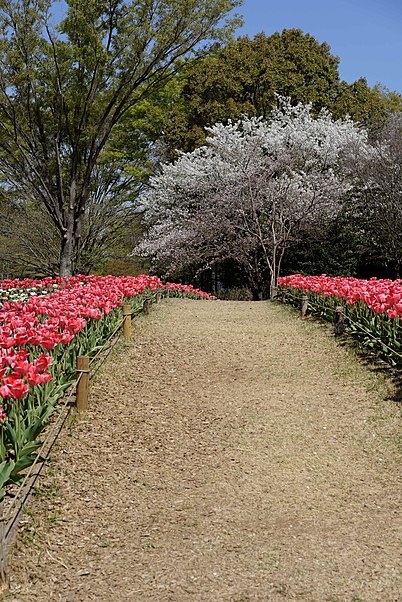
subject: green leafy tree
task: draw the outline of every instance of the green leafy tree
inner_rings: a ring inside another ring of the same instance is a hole
[[[341,81],[338,70],[339,58],[331,54],[330,46],[325,42],[321,44],[311,35],[303,33],[300,29],[286,29],[270,36],[260,33],[252,39],[246,36],[231,41],[225,46],[216,45],[207,57],[199,61],[189,62],[180,76],[181,98],[169,115],[165,126],[165,139],[170,150],[170,159],[177,158],[176,149],[188,152],[205,143],[207,127],[211,127],[214,123],[240,119],[243,115],[268,117],[272,109],[276,107],[278,95],[291,98],[293,104],[310,102],[316,115],[325,106],[337,119],[350,115],[353,120],[372,130],[382,127],[389,113],[399,111],[402,105],[402,96],[379,86],[370,89],[364,77],[351,84]]]
[[[396,114],[402,110],[402,97],[399,93],[391,91],[379,85],[370,88],[365,78],[360,78],[356,82],[349,84],[344,81],[340,83],[339,90],[335,101],[332,107],[333,114],[338,118],[348,115],[357,123],[359,123],[368,129],[374,134],[378,133],[384,126],[391,114]]]
[[[182,101],[169,116],[166,128],[166,139],[171,149],[190,151],[205,142],[205,128],[219,121],[236,120],[243,115],[268,117],[271,111],[277,104],[277,96],[291,97],[294,104],[311,102],[317,114],[321,108],[331,106],[335,101],[339,85],[338,58],[332,55],[328,43],[320,44],[311,34],[305,34],[299,29],[290,29],[267,37],[263,32],[256,35],[254,39],[244,36],[222,47],[216,46],[205,59],[188,63],[182,78]]]
[[[86,206],[82,227],[79,252],[76,264],[77,272],[86,273],[105,270],[115,260],[120,261],[127,257],[138,241],[143,229],[142,218],[138,208],[138,197],[143,192],[144,184],[154,168],[156,152],[163,125],[165,112],[172,106],[177,96],[177,85],[175,77],[167,83],[165,87],[132,107],[115,127],[105,150],[102,154],[93,174],[93,185]],[[22,198],[17,189],[11,190],[8,182],[7,187],[3,186],[3,193],[0,203],[0,262],[3,267],[2,273],[15,276],[54,275],[59,272],[58,257],[61,240],[60,235],[42,203]],[[126,268],[135,271],[139,261],[130,259]]]
[[[74,273],[81,248],[81,241],[88,203],[99,184],[100,164],[105,164],[105,155],[112,136],[122,119],[134,107],[148,99],[172,77],[178,60],[184,58],[196,48],[198,53],[216,39],[227,39],[239,21],[226,19],[231,10],[240,4],[240,0],[139,0],[128,2],[116,0],[67,0],[67,15],[57,26],[51,9],[58,3],[47,0],[6,0],[0,3],[0,169],[8,187],[17,189],[23,198],[42,203],[60,237],[60,273],[65,276]],[[121,178],[115,184],[121,187]]]

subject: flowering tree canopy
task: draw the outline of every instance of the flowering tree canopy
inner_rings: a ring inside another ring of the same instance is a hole
[[[275,292],[281,261],[286,249],[296,239],[299,228],[315,221],[334,216],[338,210],[341,196],[352,186],[350,155],[356,161],[370,154],[366,131],[358,128],[350,119],[334,121],[328,111],[323,110],[317,118],[313,118],[310,105],[292,106],[289,100],[282,99],[281,108],[273,111],[270,120],[246,117],[234,123],[219,123],[210,128],[206,144],[191,153],[182,154],[175,163],[164,165],[160,174],[150,180],[151,189],[144,201],[150,228],[148,236],[137,251],[152,256],[155,265],[169,273],[196,265],[202,270],[221,260],[232,259],[243,270],[254,292],[261,295],[268,279],[272,296]]]

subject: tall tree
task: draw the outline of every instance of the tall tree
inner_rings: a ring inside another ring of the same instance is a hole
[[[166,128],[166,137],[172,149],[176,148],[188,151],[205,142],[206,133],[205,128],[219,121],[236,120],[243,115],[268,117],[271,111],[277,104],[277,95],[291,97],[295,104],[311,102],[316,112],[334,102],[339,85],[338,58],[332,55],[327,43],[320,44],[311,34],[305,34],[299,29],[289,29],[269,36],[259,33],[252,40],[246,35],[222,47],[216,46],[205,60],[189,63],[184,71],[182,101],[171,113]]]
[[[379,85],[370,88],[366,79],[362,77],[350,84],[346,82],[342,81],[339,86],[338,92],[335,100],[331,107],[335,117],[341,118],[348,114],[356,123],[359,123],[368,129],[374,137],[381,131],[391,114],[399,114],[402,110],[402,96],[397,92],[392,92],[386,88]]]
[[[331,53],[330,46],[325,42],[321,44],[311,35],[298,29],[286,29],[270,36],[260,33],[252,39],[246,36],[237,39],[224,46],[215,46],[205,59],[187,64],[181,76],[182,93],[181,102],[177,103],[169,115],[165,127],[165,138],[170,149],[170,158],[177,157],[176,149],[188,152],[205,143],[207,133],[206,128],[219,121],[223,122],[240,119],[243,115],[268,117],[272,109],[276,107],[278,95],[292,98],[293,103],[311,103],[315,115],[325,106],[337,119],[350,115],[353,120],[369,128],[376,128],[382,125],[389,112],[402,107],[402,97],[378,86],[370,89],[364,77],[351,84],[340,81],[338,69],[339,59]]]
[[[141,246],[142,252],[150,254],[159,269],[169,272],[196,266],[205,269],[215,263],[230,259],[235,261],[244,274],[257,298],[267,289],[274,295],[281,264],[285,251],[297,241],[300,229],[323,222],[335,215],[340,206],[340,196],[352,187],[347,172],[349,163],[347,159],[352,151],[355,163],[359,157],[357,151],[369,154],[366,131],[360,130],[349,120],[334,121],[329,113],[324,110],[314,119],[311,106],[300,104],[294,106],[282,100],[282,107],[272,113],[270,121],[257,118],[245,118],[235,123],[217,124],[209,129],[210,135],[206,145],[181,156],[175,163],[164,166],[161,174],[151,179],[151,190],[145,200],[148,216],[152,226],[147,239]]]
[[[97,184],[95,174],[114,129],[129,110],[165,84],[174,71],[176,62],[196,48],[207,48],[208,42],[229,36],[238,20],[226,20],[226,26],[220,26],[231,10],[240,4],[241,0],[136,0],[132,1],[108,0],[67,0],[67,13],[58,26],[51,10],[58,3],[48,0],[4,0],[0,5],[0,169],[8,185],[20,190],[23,197],[41,201],[60,235],[60,274],[71,275],[75,269],[87,204]]]
[[[164,113],[175,102],[177,85],[174,77],[165,87],[133,106],[114,128],[106,148],[102,153],[93,173],[93,184],[86,206],[77,256],[76,269],[83,273],[101,269],[110,260],[121,259],[129,254],[141,234],[142,224],[141,215],[138,210],[138,198],[147,179],[155,167],[158,144],[164,121]],[[9,181],[0,189],[3,193],[0,204],[0,263],[4,265],[3,273],[22,275],[56,275],[59,269],[58,259],[61,237],[44,206],[30,197],[24,198],[17,186],[12,188]],[[127,265],[135,268],[134,262],[130,260]]]

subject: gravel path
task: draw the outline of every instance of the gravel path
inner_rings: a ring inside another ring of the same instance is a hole
[[[267,303],[203,302],[171,300],[153,308],[150,316],[136,321],[133,344],[119,344],[92,386],[91,412],[74,423],[64,435],[39,490],[29,506],[13,560],[8,601],[189,602],[303,601],[310,602],[400,602],[402,589],[400,557],[401,525],[397,443],[398,411],[385,382],[355,361],[351,352],[336,344],[328,330],[315,323],[298,319],[292,310]]]

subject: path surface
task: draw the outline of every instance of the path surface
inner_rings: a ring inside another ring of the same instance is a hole
[[[27,512],[24,529],[14,556],[9,600],[22,602],[63,601],[241,602],[294,600],[313,602],[388,602],[401,600],[400,530],[396,404],[385,397],[385,384],[353,360],[353,355],[338,345],[320,324],[300,321],[290,309],[263,303],[202,302],[171,300],[153,308],[150,316],[137,321],[134,343],[117,348],[94,385],[91,413],[76,422],[63,438],[43,485]]]

